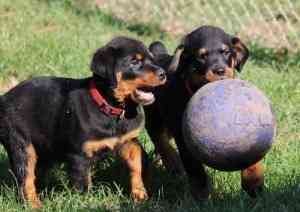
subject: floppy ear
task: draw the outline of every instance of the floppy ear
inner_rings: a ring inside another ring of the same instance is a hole
[[[184,45],[181,43],[176,49],[169,66],[167,71],[169,72],[167,73],[172,73],[176,72],[177,68],[178,68],[182,53],[184,50]]]
[[[163,43],[159,41],[154,41],[156,42],[151,43],[149,47],[149,51],[151,52],[158,63],[167,70],[167,74],[171,74],[175,72],[177,70],[181,56],[182,53],[184,49],[184,45],[182,43],[179,45],[177,47],[174,53],[174,55],[169,55],[167,49]]]
[[[117,82],[114,67],[115,63],[114,54],[114,49],[111,47],[104,46],[106,47],[99,48],[94,54],[91,63],[90,68],[93,73],[97,76],[103,79],[108,82],[111,87],[114,88],[117,86]]]
[[[237,37],[232,37],[231,40],[232,46],[234,50],[234,66],[239,72],[241,71],[249,56],[249,51],[245,44]]]

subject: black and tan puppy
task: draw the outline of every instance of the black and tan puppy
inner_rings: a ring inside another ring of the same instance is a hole
[[[169,55],[162,43],[158,42],[152,43],[149,48],[155,58],[156,63],[160,65],[167,71],[168,79],[166,84],[156,89],[155,94],[157,101],[152,105],[145,107],[146,117],[146,128],[151,138],[155,145],[156,150],[160,155],[166,167],[176,171],[181,171],[180,160],[181,159],[185,170],[189,178],[193,193],[198,197],[202,199],[208,197],[210,188],[209,179],[202,164],[189,153],[183,141],[181,121],[183,113],[187,103],[196,90],[207,83],[228,78],[234,78],[236,70],[240,72],[248,57],[249,53],[247,47],[241,42],[239,38],[229,35],[219,28],[210,26],[202,26],[185,36],[182,43],[178,47],[173,56]],[[258,163],[242,171],[242,186],[251,196],[255,196],[257,190],[261,188],[263,184],[263,170],[261,164]],[[169,144],[170,138],[174,138],[180,154],[179,159],[175,151]]]
[[[41,207],[41,203],[37,194],[35,182],[37,174],[42,172],[54,162],[65,162],[69,165],[70,175],[75,187],[81,191],[87,191],[91,184],[90,168],[92,164],[103,151],[109,150],[114,152],[126,162],[130,172],[131,194],[136,202],[147,198],[147,194],[142,177],[143,169],[144,153],[138,142],[138,136],[144,125],[144,114],[141,109],[140,103],[144,105],[152,103],[155,99],[150,91],[144,91],[162,84],[166,81],[165,71],[158,66],[153,64],[153,58],[147,48],[139,41],[124,37],[117,37],[95,52],[91,63],[92,77],[84,79],[45,77],[35,78],[21,83],[1,97],[0,110],[0,139],[8,153],[12,169],[17,179],[21,196],[35,208]]]

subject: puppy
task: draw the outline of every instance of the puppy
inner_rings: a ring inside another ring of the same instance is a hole
[[[16,177],[22,198],[29,202],[34,209],[42,206],[37,193],[35,182],[38,173],[42,173],[55,162],[64,162],[68,165],[71,179],[75,187],[80,191],[87,191],[91,185],[91,167],[93,163],[104,151],[112,151],[121,157],[128,166],[130,174],[131,192],[134,201],[140,201],[147,198],[147,194],[142,177],[145,168],[142,163],[145,162],[144,152],[138,141],[138,136],[144,125],[144,114],[140,104],[146,105],[154,102],[154,96],[149,90],[166,82],[166,76],[164,70],[153,63],[152,55],[140,41],[124,37],[117,37],[101,48],[97,50],[92,59],[91,68],[94,76],[83,79],[48,77],[40,77],[25,81],[20,84],[0,97],[0,139],[8,153],[12,169]]]
[[[166,84],[156,89],[155,94],[157,101],[152,105],[145,107],[146,119],[146,128],[151,138],[155,145],[156,151],[162,158],[162,160],[166,167],[176,172],[182,172],[181,160],[190,182],[193,194],[200,199],[208,198],[210,191],[210,182],[203,165],[192,156],[187,149],[183,140],[181,121],[185,107],[190,98],[199,88],[208,83],[213,81],[226,79],[235,77],[235,70],[241,71],[249,56],[249,52],[247,48],[239,38],[228,34],[218,27],[208,26],[202,26],[185,36],[182,42],[177,48],[174,55],[169,55],[163,44],[159,42],[152,43],[149,48],[152,52],[155,58],[155,63],[167,70],[168,80]],[[247,169],[242,171],[242,186],[251,196],[255,196],[257,191],[261,189],[263,185],[263,169],[260,162],[255,164]],[[175,149],[170,146],[169,140],[174,137],[181,158],[179,159]]]

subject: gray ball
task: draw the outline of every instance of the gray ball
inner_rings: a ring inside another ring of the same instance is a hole
[[[209,83],[198,90],[193,96],[189,102],[185,111],[182,124],[183,128],[184,141],[191,154],[199,161],[213,168],[224,171],[230,171],[241,170],[246,168],[263,158],[271,147],[274,138],[276,127],[275,117],[270,102],[262,92],[248,82],[237,79],[228,79]]]

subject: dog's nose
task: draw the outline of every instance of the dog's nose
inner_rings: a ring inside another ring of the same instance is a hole
[[[160,68],[160,69],[157,70],[157,75],[160,81],[161,80],[162,81],[166,79],[166,74],[164,70]]]
[[[219,69],[215,69],[214,72],[219,75],[224,75],[225,73],[225,69],[223,68],[217,68]]]

